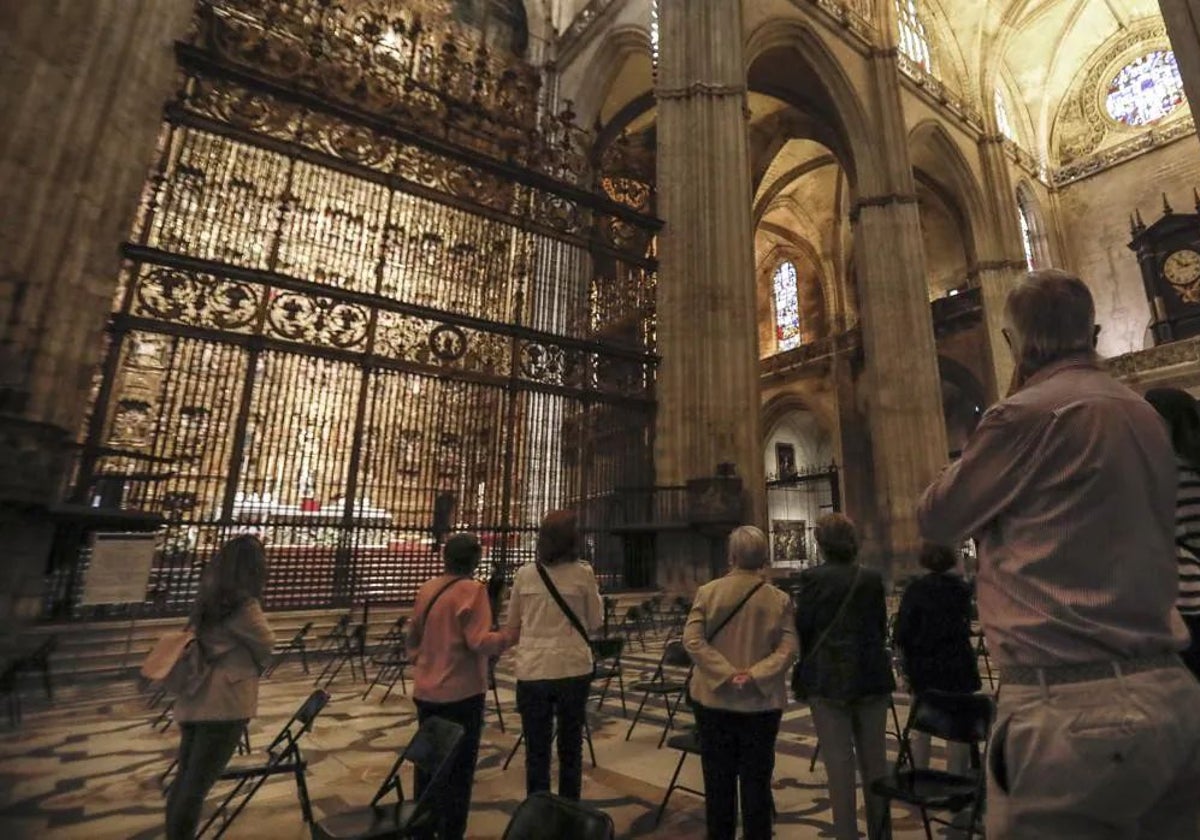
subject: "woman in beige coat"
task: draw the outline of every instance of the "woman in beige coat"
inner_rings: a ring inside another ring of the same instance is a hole
[[[265,549],[259,538],[245,534],[229,541],[219,550],[202,574],[199,592],[191,614],[191,625],[212,668],[195,693],[176,698],[173,712],[181,731],[177,776],[171,786],[166,807],[166,833],[168,840],[189,840],[194,837],[206,795],[221,774],[234,751],[246,722],[256,714],[260,673],[268,662],[276,640],[260,606],[265,579]]]
[[[709,840],[733,840],[736,830],[739,787],[745,840],[770,840],[772,807],[771,784],[776,739],[787,700],[786,677],[798,651],[791,600],[786,593],[766,583],[761,572],[768,562],[768,542],[761,529],[744,525],[730,535],[728,553],[731,572],[699,589],[684,630],[683,641],[695,664],[690,688],[700,739]]]

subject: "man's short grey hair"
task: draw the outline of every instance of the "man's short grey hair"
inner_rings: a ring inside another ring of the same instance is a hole
[[[1016,334],[1010,337],[1015,344],[1013,349],[1022,372],[1029,375],[1065,357],[1093,352],[1095,337],[1095,308],[1092,294],[1084,282],[1074,275],[1055,269],[1029,272],[1008,295],[1005,310],[1006,320]]]
[[[754,570],[762,568],[768,564],[769,554],[769,544],[766,536],[763,531],[754,526],[742,526],[735,529],[730,535],[728,543],[728,559],[731,565],[748,570]]]

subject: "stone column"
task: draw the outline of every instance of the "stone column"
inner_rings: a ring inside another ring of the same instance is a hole
[[[691,478],[713,475],[719,462],[733,462],[748,492],[748,520],[765,526],[765,481],[761,451],[756,311],[746,87],[740,0],[662,0],[660,7],[661,47],[656,93],[658,104],[658,208],[666,224],[660,240],[660,275],[658,287],[658,350],[662,358],[657,383],[656,479],[658,484],[680,484]]]
[[[126,238],[151,158],[164,103],[173,87],[172,43],[186,32],[193,4],[190,0],[97,0],[80,3],[58,2],[15,3],[0,18],[0,164],[0,180],[8,200],[0,204],[0,543],[21,548],[15,555],[7,552],[0,577],[0,622],[35,609],[51,530],[35,511],[56,500],[69,466],[65,445],[77,435],[88,401],[92,374],[102,349],[102,332],[116,285],[119,243]]]
[[[994,135],[981,138],[979,148],[983,168],[985,196],[989,206],[991,236],[989,241],[980,244],[979,281],[981,289],[990,360],[995,389],[989,396],[997,400],[1007,393],[1013,371],[1013,360],[1002,335],[1004,306],[1009,292],[1027,269],[1021,238],[1017,200],[1002,136]]]
[[[1200,115],[1200,0],[1159,0],[1159,4],[1182,78],[1186,94],[1193,114]]]
[[[883,554],[893,579],[911,574],[920,542],[915,510],[921,494],[948,458],[920,219],[900,93],[894,22],[883,29],[888,47],[874,51],[870,59],[877,120],[875,146],[879,150],[878,167],[869,180],[860,175],[858,195],[852,213],[865,359],[868,410],[881,530],[886,529]]]

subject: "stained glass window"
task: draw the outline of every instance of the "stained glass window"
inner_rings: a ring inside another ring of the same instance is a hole
[[[994,106],[996,118],[999,131],[1005,137],[1011,140],[1015,139],[1015,137],[1003,95],[998,88],[995,92]]]
[[[773,284],[775,308],[777,348],[780,353],[798,347],[801,342],[801,334],[798,295],[798,279],[796,270],[792,262],[784,261],[775,271]]]
[[[928,72],[932,71],[931,53],[925,26],[918,12],[916,0],[896,0],[899,34],[899,49],[902,54]]]
[[[1110,83],[1106,99],[1107,112],[1115,120],[1130,126],[1138,127],[1157,122],[1177,109],[1184,101],[1184,91],[1174,52],[1160,49],[1143,56],[1128,64],[1120,70]]]

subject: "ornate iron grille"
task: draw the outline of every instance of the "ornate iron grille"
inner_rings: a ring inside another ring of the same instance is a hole
[[[177,613],[190,603],[202,563],[228,534],[249,529],[262,533],[269,550],[268,606],[278,609],[407,599],[441,564],[430,542],[437,508],[448,526],[480,531],[493,559],[509,566],[530,557],[535,523],[548,508],[571,504],[580,510],[599,571],[609,585],[620,585],[620,543],[605,530],[615,488],[652,485],[654,219],[590,184],[581,137],[565,117],[546,117],[535,70],[518,62],[505,65],[477,45],[470,61],[458,30],[438,33],[408,10],[390,17],[362,3],[200,1],[195,38],[178,46],[180,93],[167,107],[157,158],[125,257],[78,484],[81,498],[119,481],[125,507],[163,513],[169,522],[144,612]],[[71,606],[72,586],[63,584],[58,607]]]

